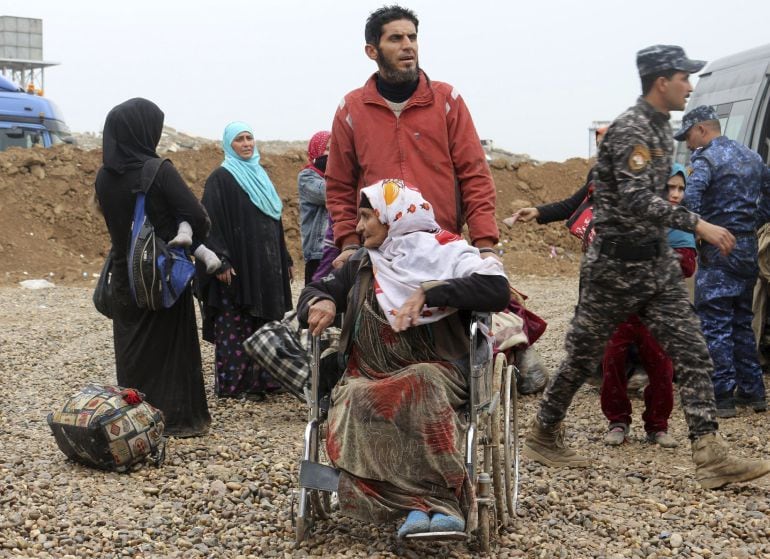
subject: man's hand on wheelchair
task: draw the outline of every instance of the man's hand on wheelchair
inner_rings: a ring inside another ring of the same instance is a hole
[[[334,322],[336,311],[336,306],[333,301],[326,299],[321,299],[310,306],[308,314],[308,326],[312,335],[317,336],[321,334],[324,330]]]
[[[426,299],[425,293],[422,288],[418,288],[405,302],[397,312],[393,329],[396,332],[404,331],[412,326],[416,326],[417,322],[421,315]]]

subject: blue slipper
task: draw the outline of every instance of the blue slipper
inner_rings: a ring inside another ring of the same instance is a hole
[[[464,519],[458,517],[443,515],[445,514],[437,513],[431,517],[430,524],[430,532],[446,532],[455,531],[462,532],[465,528],[465,523]]]
[[[431,522],[427,513],[417,510],[411,510],[406,519],[397,532],[400,539],[409,534],[427,532],[431,529]]]

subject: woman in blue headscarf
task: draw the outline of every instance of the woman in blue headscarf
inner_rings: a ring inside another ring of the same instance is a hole
[[[223,138],[224,162],[206,180],[202,202],[210,217],[213,226],[206,243],[224,263],[214,277],[199,272],[200,296],[204,303],[203,338],[215,344],[215,388],[218,396],[262,399],[265,392],[275,387],[267,373],[260,370],[244,351],[242,344],[251,334],[266,322],[279,319],[293,307],[289,282],[293,272],[291,259],[287,251],[281,219],[282,202],[260,161],[251,126],[242,122],[233,122],[225,128]]]
[[[686,232],[680,230],[670,229],[668,235],[668,241],[670,245],[679,255],[681,268],[685,278],[692,276],[695,270],[695,264],[696,250],[695,239],[692,233]],[[687,172],[684,166],[674,162],[670,176],[667,182],[667,193],[668,199],[672,204],[679,205],[682,201],[685,193]]]

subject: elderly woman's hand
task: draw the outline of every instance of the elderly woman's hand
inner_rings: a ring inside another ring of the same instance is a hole
[[[336,306],[333,301],[326,299],[321,299],[310,306],[308,314],[308,324],[311,334],[315,336],[320,334],[329,326],[333,323],[336,315]]]
[[[412,326],[416,326],[417,322],[421,315],[426,299],[425,293],[422,288],[418,288],[405,302],[396,314],[395,322],[393,330],[398,333],[405,330]]]

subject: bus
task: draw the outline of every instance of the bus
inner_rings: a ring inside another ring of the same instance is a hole
[[[17,85],[0,75],[0,152],[12,147],[30,148],[36,146],[49,147],[62,143],[75,143],[60,111],[54,102],[40,95],[33,91],[28,93]]]
[[[715,108],[720,121],[723,135],[743,144],[760,154],[766,164],[770,164],[770,111],[768,106],[770,102],[770,44],[715,60],[708,64],[703,70],[687,105],[687,111],[701,105],[710,105]],[[676,146],[675,160],[685,166],[689,161],[690,153],[683,141]]]

